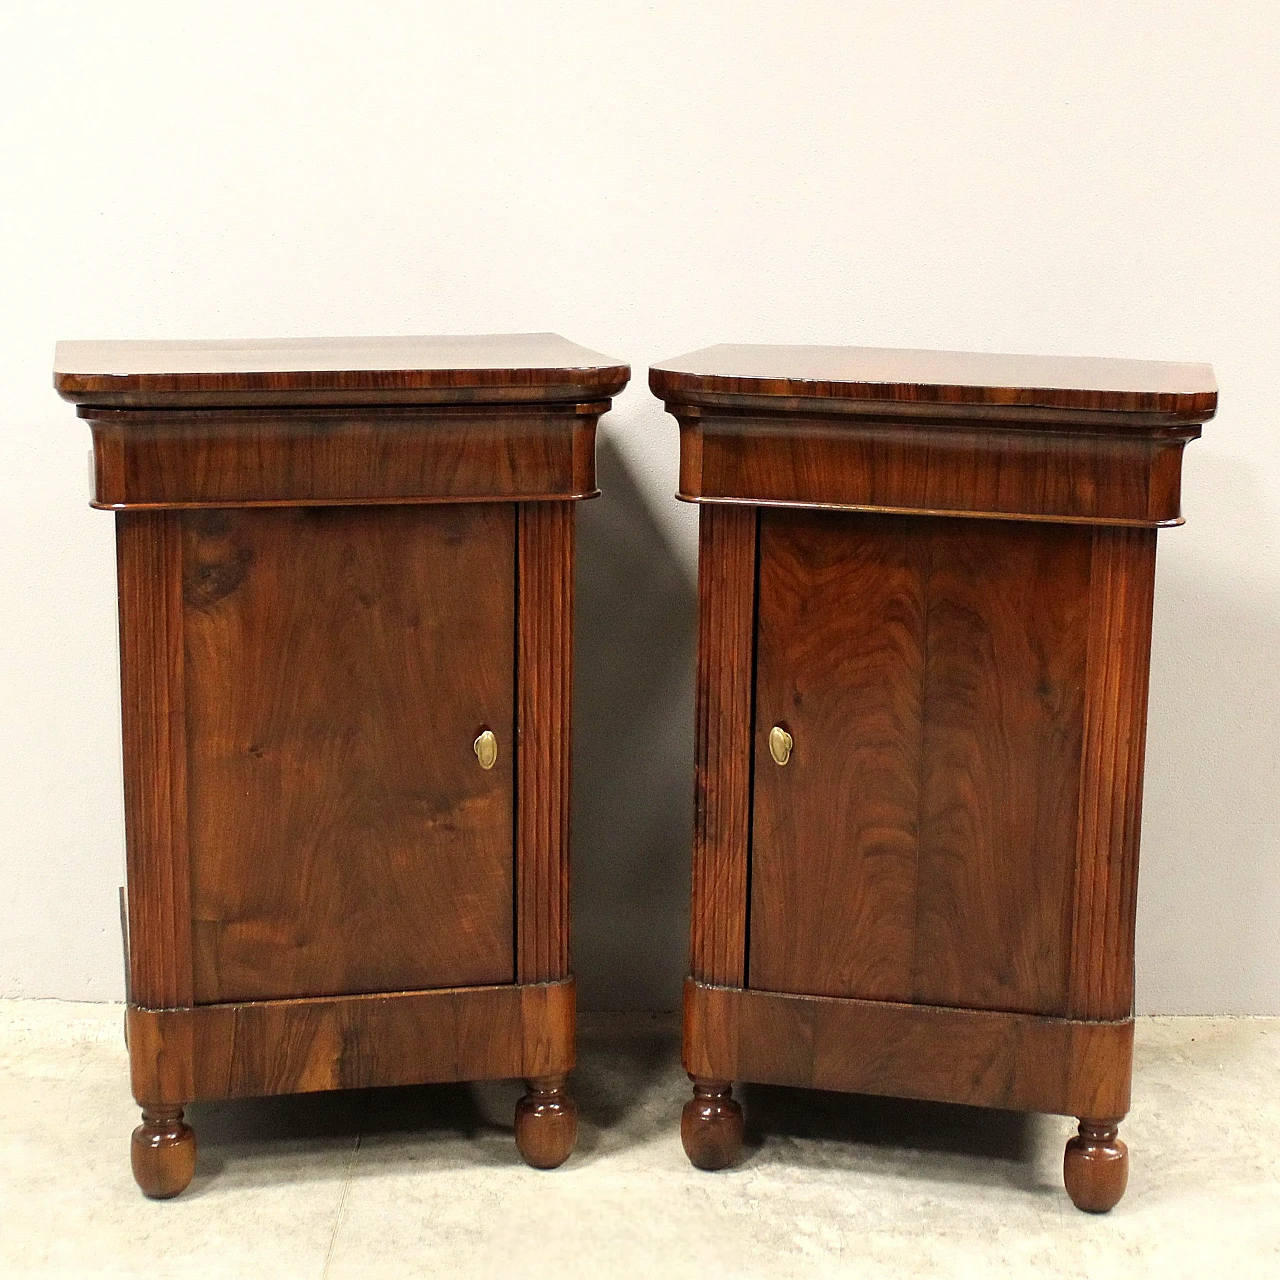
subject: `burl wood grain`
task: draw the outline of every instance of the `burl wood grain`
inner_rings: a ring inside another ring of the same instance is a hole
[[[572,503],[523,503],[518,510],[518,655],[519,689],[517,865],[518,869],[516,925],[517,981],[544,982],[565,977],[569,971],[569,860],[570,726],[573,644],[573,573],[575,509]]]
[[[1073,528],[768,510],[762,514],[749,984],[756,989],[1065,1015],[1087,641],[1091,532]],[[796,745],[785,767],[770,759],[766,738],[773,723],[787,727]]]
[[[751,788],[751,753],[757,516],[754,508],[704,507],[700,514],[698,673],[695,742],[695,817],[691,922],[691,973],[707,982],[741,985],[744,979]]]
[[[188,768],[190,889],[196,1002],[207,1003],[496,983],[512,981],[513,724],[515,507],[485,506],[231,510],[164,517],[182,522],[182,573],[183,610]],[[471,744],[484,727],[498,736],[497,765],[481,770]]]

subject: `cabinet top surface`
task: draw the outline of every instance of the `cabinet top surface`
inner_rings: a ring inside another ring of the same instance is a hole
[[[233,403],[237,393],[251,395],[254,403],[298,403],[314,397],[317,403],[353,397],[375,404],[386,397],[402,404],[416,392],[428,393],[431,401],[500,399],[545,400],[610,397],[625,385],[630,373],[628,365],[549,333],[414,337],[318,338],[182,341],[81,341],[57,343],[53,385],[64,398],[82,403],[115,404]]]
[[[953,405],[1009,405],[1131,413],[1181,413],[1206,418],[1216,409],[1217,387],[1210,365],[1084,357],[1016,355],[860,347],[719,344],[653,365],[649,384],[656,395],[669,400],[712,393],[731,403],[730,397],[845,400]]]

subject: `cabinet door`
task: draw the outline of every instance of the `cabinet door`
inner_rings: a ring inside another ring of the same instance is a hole
[[[749,981],[759,989],[902,1000],[911,998],[923,670],[924,590],[908,521],[899,518],[762,510],[760,537]],[[791,735],[793,747],[785,765],[775,763],[767,741],[774,725]]]
[[[1046,1013],[1066,1012],[1086,676],[1091,530],[1076,527],[995,521],[770,510],[761,512],[748,981],[758,989]],[[774,762],[767,739],[776,724],[794,743],[785,765]]]
[[[188,512],[182,518],[188,819],[195,999],[209,1002],[415,989],[513,981],[513,722],[515,558],[513,505],[491,504],[307,508]],[[473,745],[485,728],[498,740],[497,763],[483,769]]]

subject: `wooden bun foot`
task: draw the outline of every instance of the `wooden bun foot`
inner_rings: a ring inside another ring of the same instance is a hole
[[[681,1137],[687,1157],[698,1168],[709,1171],[720,1170],[734,1163],[740,1156],[743,1139],[743,1114],[740,1105],[732,1098],[730,1083],[693,1077],[694,1095],[684,1106],[681,1119]]]
[[[566,1076],[556,1076],[526,1081],[527,1094],[517,1102],[515,1114],[515,1137],[518,1150],[526,1163],[535,1168],[548,1169],[561,1165],[573,1151],[577,1134],[577,1106],[565,1089]]]
[[[142,1124],[133,1131],[131,1145],[131,1165],[136,1182],[146,1196],[157,1199],[171,1198],[184,1190],[191,1182],[195,1169],[197,1144],[193,1130],[183,1122],[182,1107],[142,1107]]]
[[[1128,1179],[1128,1152],[1125,1143],[1118,1138],[1118,1121],[1080,1119],[1078,1135],[1071,1138],[1067,1144],[1064,1157],[1064,1180],[1068,1194],[1077,1208],[1090,1213],[1104,1213],[1113,1208],[1123,1196]]]

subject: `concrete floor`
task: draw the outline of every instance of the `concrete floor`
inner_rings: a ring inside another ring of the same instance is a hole
[[[582,1118],[577,1152],[559,1172],[536,1173],[519,1162],[509,1130],[516,1085],[441,1086],[207,1105],[189,1109],[201,1145],[195,1181],[175,1202],[148,1202],[136,1191],[129,1171],[127,1138],[134,1124],[118,1006],[0,1000],[0,1275],[327,1277],[359,1276],[604,1277],[1047,1276],[1280,1277],[1280,1019],[1144,1019],[1138,1026],[1133,1111],[1122,1132],[1133,1154],[1128,1195],[1105,1219],[1079,1214],[1061,1190],[1061,1152],[1071,1124],[1064,1119],[765,1088],[746,1088],[749,1150],[738,1169],[707,1175],[688,1166],[678,1140],[678,1112],[686,1096],[674,1019],[637,1015],[584,1016],[575,1086]]]

